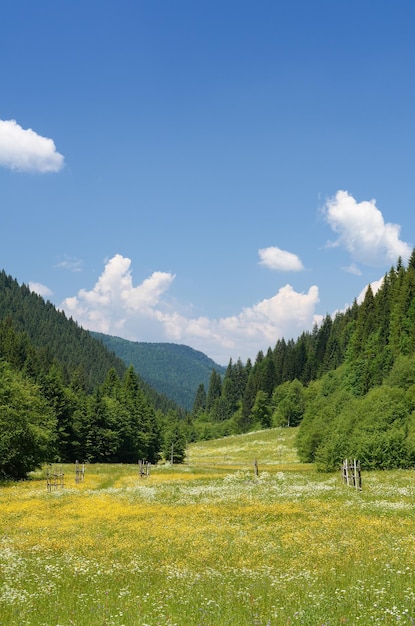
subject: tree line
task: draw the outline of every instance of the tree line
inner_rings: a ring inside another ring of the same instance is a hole
[[[207,389],[201,384],[197,391],[192,412],[191,428],[194,439],[215,437],[278,426],[299,426],[297,443],[301,461],[316,462],[321,469],[330,470],[337,468],[346,456],[358,456],[365,468],[411,467],[415,465],[415,250],[405,268],[401,259],[385,275],[381,286],[375,294],[369,285],[361,305],[356,301],[345,311],[324,318],[323,323],[293,340],[281,339],[265,353],[259,352],[254,363],[230,362],[223,378],[213,370]]]

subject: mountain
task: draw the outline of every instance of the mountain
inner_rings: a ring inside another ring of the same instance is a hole
[[[70,380],[76,371],[82,373],[86,388],[90,391],[103,382],[109,370],[113,367],[121,377],[126,369],[124,362],[78,325],[72,318],[68,319],[63,312],[57,310],[54,305],[29,289],[26,285],[20,284],[3,270],[0,274],[0,320],[7,321],[17,333],[25,333],[32,346],[42,352],[42,359],[44,364],[50,364],[54,361],[58,361],[61,365],[66,380]]]
[[[93,462],[134,463],[139,459],[154,463],[173,449],[175,462],[182,462],[185,453],[186,437],[182,416],[184,412],[173,401],[160,394],[138,375],[131,364],[128,369],[124,361],[97,339],[40,296],[1,271],[0,276],[0,480],[25,478],[27,474],[46,462],[72,463],[78,460]]]
[[[173,400],[180,406],[190,411],[192,409],[197,389],[202,382],[208,390],[210,376],[214,368],[221,376],[227,371],[225,367],[217,364],[203,353],[185,345],[170,343],[158,343],[136,342],[96,332],[90,332],[93,337],[101,340],[103,344],[128,366],[132,365],[137,373],[152,387],[162,394]]]
[[[57,310],[53,304],[32,291],[25,284],[21,285],[3,270],[0,273],[0,322],[13,328],[15,332],[24,334],[30,344],[30,348],[13,348],[15,353],[29,349],[30,366],[27,361],[22,367],[27,371],[31,370],[34,375],[41,369],[47,369],[53,363],[59,363],[66,383],[76,378],[82,380],[82,384],[89,393],[95,390],[98,385],[102,384],[110,369],[114,369],[119,377],[123,376],[127,368],[124,361],[103,343],[95,338],[71,318],[67,318],[64,312]],[[154,406],[164,411],[178,408],[175,403],[152,387],[143,378],[139,384]],[[6,327],[0,333],[0,357],[8,358],[4,352],[6,343],[2,338]],[[35,358],[32,354],[33,349],[37,350]]]

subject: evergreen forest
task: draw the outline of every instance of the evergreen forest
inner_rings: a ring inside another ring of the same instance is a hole
[[[145,460],[155,464],[164,453],[170,457],[174,447],[174,461],[182,462],[185,452],[184,414],[174,402],[158,393],[140,378],[132,366],[128,367],[99,341],[41,297],[2,271],[0,275],[0,478],[24,478],[28,473],[45,462],[123,462],[130,463]]]
[[[369,285],[362,303],[356,301],[346,310],[331,317],[327,315],[320,325],[294,339],[279,339],[274,346],[258,353],[254,361],[230,361],[224,373],[213,367],[208,382],[199,382],[191,410],[186,411],[145,383],[132,365],[127,365],[99,340],[38,295],[3,272],[0,273],[0,477],[24,478],[27,473],[46,462],[119,462],[134,463],[141,459],[154,463],[163,458],[181,463],[185,456],[186,442],[220,437],[274,427],[297,427],[297,447],[301,461],[314,463],[323,471],[335,471],[346,457],[359,458],[363,469],[415,467],[415,250],[405,268],[401,260],[385,274],[382,284],[375,295]]]
[[[292,341],[281,339],[265,353],[259,351],[254,362],[230,361],[223,379],[217,371],[212,371],[208,387],[199,386],[192,411],[192,434],[195,439],[205,439],[272,427],[298,426],[297,447],[301,461],[315,463],[320,470],[329,471],[338,469],[345,457],[359,458],[364,469],[415,467],[415,250],[405,268],[401,260],[385,275],[381,286],[375,295],[369,285],[361,305],[356,301],[346,310],[331,317],[327,315],[319,326]]]

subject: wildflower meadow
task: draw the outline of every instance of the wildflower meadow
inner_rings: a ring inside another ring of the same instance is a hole
[[[361,492],[342,483],[340,473],[318,473],[313,466],[299,463],[295,453],[295,428],[270,430],[189,445],[186,464],[152,466],[149,476],[140,476],[137,465],[87,465],[82,482],[75,481],[75,466],[65,465],[58,469],[64,474],[63,485],[47,489],[46,468],[31,475],[30,480],[0,485],[0,625],[51,626],[234,626],[415,624],[415,471],[363,472]]]

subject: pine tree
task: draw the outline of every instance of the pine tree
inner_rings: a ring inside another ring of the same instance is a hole
[[[236,427],[239,432],[248,432],[251,428],[254,422],[252,414],[252,409],[254,405],[257,392],[258,393],[257,380],[254,367],[249,374],[243,397],[242,402],[241,410],[238,414],[236,420]]]
[[[193,417],[197,417],[201,412],[205,411],[206,407],[206,403],[207,399],[205,387],[203,383],[200,383],[197,389],[193,406],[192,413]]]
[[[165,432],[163,454],[166,461],[170,461],[174,464],[183,463],[186,456],[186,446],[187,446],[185,430],[183,425],[177,417],[175,417],[173,411],[168,414],[169,425]]]
[[[222,382],[221,377],[217,370],[213,369],[209,381],[209,385],[207,394],[206,407],[207,411],[211,411],[216,400],[221,397],[222,387]]]
[[[238,359],[237,363],[233,364],[232,359],[230,359],[223,381],[221,398],[222,402],[224,419],[230,419],[237,410],[242,400],[246,384],[246,380],[247,378],[245,369],[240,359]]]

